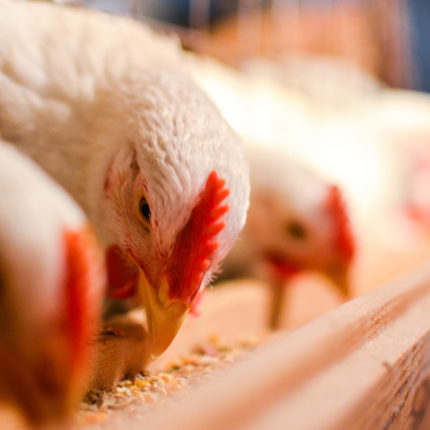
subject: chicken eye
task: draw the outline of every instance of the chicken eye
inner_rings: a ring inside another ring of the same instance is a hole
[[[288,221],[286,224],[285,229],[286,233],[291,237],[295,239],[302,240],[304,240],[307,236],[307,232],[304,226],[300,223],[296,221]]]
[[[145,197],[143,197],[140,199],[139,206],[139,212],[140,214],[146,222],[149,222],[151,215],[151,211],[148,203]]]

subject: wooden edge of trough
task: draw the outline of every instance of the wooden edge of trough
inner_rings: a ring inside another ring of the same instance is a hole
[[[182,429],[185,423],[188,430],[201,430],[203,423],[206,430],[225,429],[305,429],[332,430],[423,429],[430,428],[425,412],[430,393],[430,265],[403,279],[380,288],[349,302],[296,330],[283,334],[273,343],[258,350],[251,356],[239,362],[210,381],[164,403],[146,418],[145,429]],[[132,416],[122,423],[130,430],[141,428],[143,421],[133,422]]]

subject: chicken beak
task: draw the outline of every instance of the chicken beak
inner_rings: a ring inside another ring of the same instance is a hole
[[[163,276],[157,288],[152,286],[143,270],[140,267],[139,286],[139,292],[144,304],[147,318],[149,334],[149,344],[151,359],[155,359],[166,350],[173,340],[181,326],[189,308],[186,304],[178,300],[173,300],[168,297],[169,285],[167,278]]]
[[[343,266],[334,266],[329,268],[326,272],[326,274],[328,277],[334,284],[345,299],[349,298],[350,294],[350,275],[347,267]]]

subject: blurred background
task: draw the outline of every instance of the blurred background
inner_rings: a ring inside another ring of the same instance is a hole
[[[320,55],[341,59],[363,69],[384,82],[392,86],[430,91],[430,37],[427,30],[430,16],[430,4],[425,0],[67,0],[57,2],[80,4],[114,13],[126,14],[144,20],[153,19],[176,27],[186,47],[211,55],[234,65],[251,55],[277,55],[289,53]]]

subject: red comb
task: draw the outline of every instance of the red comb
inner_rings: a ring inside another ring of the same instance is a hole
[[[336,238],[336,244],[345,258],[347,260],[351,260],[355,253],[355,243],[353,233],[350,225],[349,218],[345,203],[342,197],[342,194],[338,186],[332,185],[329,190],[327,201],[327,205],[329,210],[332,214],[335,221],[337,237]]]
[[[225,180],[218,177],[216,171],[212,171],[208,176],[205,186],[200,195],[198,202],[192,211],[190,218],[178,237],[175,248],[172,255],[171,279],[169,297],[186,300],[191,304],[199,289],[203,277],[210,264],[210,259],[219,244],[214,238],[225,228],[225,222],[220,219],[229,210],[229,206],[222,203],[230,192],[225,186]]]

